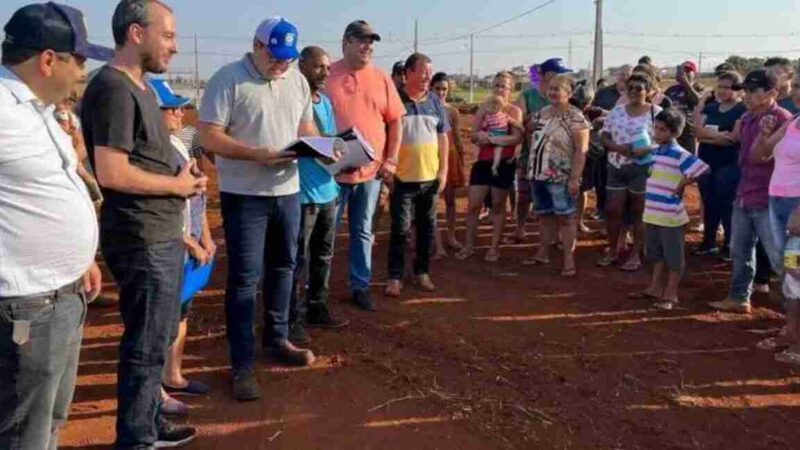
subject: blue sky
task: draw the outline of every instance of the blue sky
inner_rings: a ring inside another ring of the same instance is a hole
[[[299,27],[301,45],[320,44],[336,57],[340,54],[338,41],[347,22],[360,18],[369,21],[384,38],[375,48],[376,63],[387,70],[393,62],[408,55],[413,44],[415,18],[419,20],[421,51],[433,56],[435,69],[451,72],[467,72],[469,67],[468,38],[436,43],[443,37],[459,36],[501,21],[540,4],[546,0],[515,1],[499,0],[404,0],[400,1],[324,0],[262,1],[254,0],[166,0],[177,15],[181,52],[173,61],[172,69],[176,72],[193,70],[194,64],[192,35],[199,34],[200,74],[205,77],[222,65],[239,57],[250,47],[250,37],[261,20],[271,15],[283,15]],[[605,66],[635,61],[640,55],[649,54],[659,66],[671,66],[689,58],[697,60],[703,50],[703,67],[709,69],[733,52],[746,56],[767,56],[777,53],[794,58],[800,57],[800,0],[676,0],[666,1],[638,0],[605,0]],[[591,59],[591,33],[594,23],[594,2],[590,0],[559,0],[525,17],[477,36],[475,40],[475,67],[480,75],[522,64],[529,65],[555,55],[568,60],[570,39],[573,47],[571,62],[576,68],[588,67]],[[65,2],[85,11],[90,32],[98,43],[112,44],[110,20],[116,2],[111,0],[70,0]],[[3,0],[0,4],[0,20],[6,22],[14,10],[29,2],[17,0]],[[744,37],[713,37],[709,35],[751,35]]]

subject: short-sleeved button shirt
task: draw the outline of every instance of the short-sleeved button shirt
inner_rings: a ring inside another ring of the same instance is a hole
[[[389,76],[371,64],[361,69],[355,71],[347,67],[342,59],[332,64],[325,92],[333,104],[337,126],[340,132],[355,127],[361,132],[376,153],[378,160],[352,173],[341,174],[336,178],[340,182],[350,184],[358,183],[374,179],[385,156],[387,135],[386,124],[401,118],[405,111],[395,86]]]
[[[168,176],[176,175],[179,169],[174,157],[174,150],[153,92],[136,84],[122,71],[106,65],[92,79],[83,96],[81,111],[81,120],[86,147],[94,166],[96,157],[95,152],[96,147],[107,147],[127,153],[131,165],[150,173]],[[104,245],[152,245],[182,238],[184,199],[174,196],[139,195],[103,188],[104,199],[101,215],[101,240]]]
[[[572,162],[576,150],[572,138],[574,130],[588,129],[592,127],[578,108],[571,106],[564,112],[560,112],[549,105],[534,115],[535,125],[534,140],[531,151],[529,165],[529,177],[534,180],[555,183],[566,183],[570,178],[572,171]]]
[[[97,245],[98,229],[93,205],[84,184],[77,174],[77,160],[70,137],[64,132],[54,118],[53,109],[42,104],[24,82],[5,66],[0,66],[0,298],[37,294],[56,289],[80,278],[93,261]]]
[[[401,89],[400,96],[406,109],[406,114],[402,120],[403,135],[396,173],[397,178],[404,182],[423,182],[435,180],[440,166],[438,140],[439,134],[446,134],[450,129],[449,121],[446,110],[437,97],[428,93],[419,101],[413,100]]]
[[[234,139],[252,147],[279,150],[298,138],[298,128],[301,122],[313,122],[311,93],[307,81],[297,69],[291,67],[281,78],[265,79],[253,64],[251,55],[247,54],[240,60],[222,67],[207,83],[199,114],[200,122],[224,127],[227,134]],[[237,160],[217,156],[215,164],[218,170],[220,191],[235,194],[259,196],[279,196],[295,194],[299,191],[297,163],[272,168],[253,161]]]

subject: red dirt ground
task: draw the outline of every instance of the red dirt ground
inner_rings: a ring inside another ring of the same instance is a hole
[[[626,294],[647,284],[647,273],[625,274],[613,268],[595,268],[604,242],[597,236],[582,236],[578,252],[579,278],[572,280],[559,277],[557,268],[521,267],[520,260],[531,252],[531,244],[503,246],[501,261],[490,265],[478,257],[464,263],[449,258],[432,265],[439,292],[425,295],[408,285],[400,299],[384,299],[381,293],[386,276],[387,218],[378,230],[374,259],[374,295],[380,310],[376,313],[359,312],[347,302],[347,234],[339,234],[332,278],[334,312],[351,320],[351,325],[341,332],[313,331],[311,348],[321,357],[311,369],[287,369],[261,362],[259,374],[265,395],[260,402],[240,404],[230,398],[223,310],[224,262],[220,264],[212,286],[195,301],[185,366],[187,374],[212,386],[211,396],[187,399],[192,408],[189,422],[199,427],[200,437],[188,448],[203,449],[495,449],[800,449],[800,376],[790,368],[774,362],[770,353],[753,349],[760,335],[752,331],[780,327],[779,306],[767,296],[755,297],[756,312],[750,317],[709,312],[704,302],[724,297],[730,267],[712,258],[691,257],[680,309],[667,313],[650,311],[648,303],[628,299]],[[122,330],[116,308],[92,308],[87,321],[77,390],[69,423],[60,435],[63,448],[108,448],[114,437],[115,389],[117,343]],[[212,223],[224,259],[217,202],[211,201]],[[482,226],[479,251],[487,247],[490,228]],[[458,210],[466,210],[462,195]],[[688,202],[696,208],[696,194]]]

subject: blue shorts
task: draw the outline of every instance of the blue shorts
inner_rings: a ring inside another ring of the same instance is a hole
[[[561,216],[573,215],[576,211],[576,202],[575,198],[569,195],[567,185],[534,180],[531,188],[535,214],[543,216],[555,214]]]

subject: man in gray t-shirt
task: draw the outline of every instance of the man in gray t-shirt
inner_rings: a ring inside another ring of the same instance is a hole
[[[257,287],[265,271],[263,291],[265,315],[263,346],[267,355],[287,365],[309,365],[315,358],[311,350],[297,349],[288,340],[288,310],[292,285],[300,218],[299,184],[296,159],[281,154],[280,150],[299,136],[316,135],[309,86],[304,77],[289,64],[297,57],[297,28],[283,18],[275,17],[263,21],[256,30],[252,51],[239,61],[221,68],[208,82],[199,114],[202,147],[215,154],[219,178],[221,205],[229,265],[226,292],[227,335],[230,347],[233,379],[233,396],[239,401],[256,400],[261,394],[257,379],[253,374],[255,338],[253,328]]]

